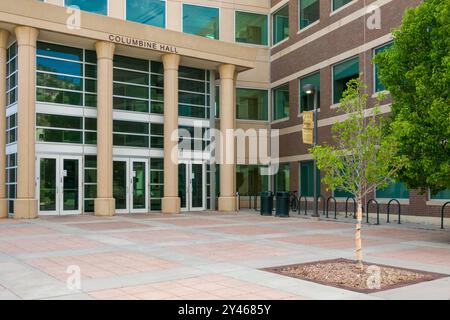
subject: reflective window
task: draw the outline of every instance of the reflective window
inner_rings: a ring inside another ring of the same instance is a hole
[[[314,165],[313,161],[305,161],[300,163],[300,196],[304,196],[311,197],[314,195]],[[316,186],[318,196],[320,193],[320,172],[317,168],[317,182]]]
[[[380,92],[386,90],[385,86],[382,84],[378,74],[379,69],[377,65],[375,64],[374,68],[375,80],[374,86],[375,90],[375,92]],[[392,47],[393,45],[392,41],[391,43],[385,45],[374,50],[374,55],[376,55]]]
[[[11,105],[17,101],[17,43],[14,43],[8,48],[7,53],[7,105]]]
[[[14,211],[14,199],[16,199],[17,183],[17,154],[13,153],[6,156],[6,197],[8,200],[8,213],[13,215]]]
[[[69,7],[70,6],[76,6],[80,8],[81,10],[90,12],[104,15],[108,15],[108,0],[65,0],[65,6]]]
[[[237,190],[241,196],[251,196],[258,195],[262,192],[269,190],[269,175],[261,175],[261,166],[253,165],[236,165],[236,184]]]
[[[300,29],[304,28],[316,21],[320,20],[320,5],[319,0],[299,0],[300,24]]]
[[[113,145],[116,146],[141,147],[145,148],[149,148],[149,124],[146,122],[136,122],[117,120],[113,120]]]
[[[301,79],[300,80],[300,112],[306,111],[310,111],[314,110],[314,96],[312,93],[311,95],[307,95],[303,88],[306,84],[310,84],[314,85],[317,91],[317,100],[318,98],[317,105],[319,109],[320,107],[320,72],[315,72],[317,73],[312,74]]]
[[[6,143],[8,144],[13,143],[17,141],[17,113],[14,113],[7,117],[6,122],[7,125],[6,130]]]
[[[93,51],[86,50],[48,43],[38,42],[37,47],[37,55],[36,62],[37,66],[36,81],[36,98],[38,102],[42,102],[60,104],[92,107],[96,107],[97,101],[96,91],[97,91],[97,79],[96,53]]]
[[[268,45],[268,17],[265,15],[253,13],[243,12],[236,11],[235,16],[235,38],[236,42],[247,43],[261,45]]]
[[[237,98],[237,119],[254,120],[268,120],[268,91],[264,90],[250,89],[238,88],[236,92]]]
[[[344,92],[347,88],[347,84],[350,80],[359,78],[359,60],[360,59],[356,58],[351,59],[333,66],[333,103],[339,103],[342,98]]]
[[[164,159],[160,158],[152,158],[150,161],[150,193],[151,211],[161,211],[161,202],[164,195]]]
[[[290,165],[288,164],[281,164],[280,163],[278,172],[275,174],[274,181],[274,191],[277,192],[289,192],[290,190]]]
[[[39,142],[72,143],[79,144],[83,144],[83,118],[78,117],[58,115],[42,114],[38,113],[36,116],[36,140]]]
[[[447,189],[433,195],[431,195],[431,199],[434,200],[450,200],[450,189]]]
[[[212,39],[219,39],[219,9],[217,8],[198,6],[197,5],[183,4],[183,32],[200,36],[206,37]]]
[[[194,150],[201,151],[206,150],[210,143],[210,133],[209,128],[196,127],[186,126],[180,126],[178,131],[180,140],[179,141],[179,148],[185,150]]]
[[[181,66],[179,69],[179,116],[198,118],[209,119],[210,115],[210,76],[209,71],[205,70]]]
[[[409,191],[405,184],[400,182],[396,182],[398,183],[391,183],[390,185],[383,189],[377,189],[376,192],[376,198],[385,199],[408,199],[409,197]]]
[[[97,157],[94,155],[86,155],[84,161],[84,173],[85,177],[84,182],[84,212],[94,212],[94,201],[97,196]]]
[[[163,68],[161,63],[157,62],[127,57],[121,56],[115,56],[114,60],[113,81],[114,79],[113,92],[113,108],[117,110],[162,114],[163,110],[164,90]]]
[[[338,9],[343,6],[349,3],[354,0],[333,0],[333,11]]]
[[[289,34],[289,5],[286,5],[273,14],[272,15],[273,41],[273,45],[274,45],[287,38],[288,38]]]
[[[286,84],[273,90],[273,120],[276,120],[285,118],[289,117],[289,84]]]
[[[127,20],[141,23],[158,27],[165,28],[165,1],[157,0],[126,0],[126,18]]]

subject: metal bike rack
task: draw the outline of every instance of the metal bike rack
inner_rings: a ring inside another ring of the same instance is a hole
[[[325,204],[326,200],[324,196],[323,195],[319,195],[317,198],[317,206],[319,210],[319,199],[322,199],[322,215],[325,215]]]
[[[376,225],[378,225],[380,224],[379,215],[379,205],[378,201],[374,199],[371,199],[367,202],[366,207],[366,222],[369,223],[369,207],[371,203],[375,203],[376,204],[377,214],[377,221]]]
[[[329,218],[329,206],[330,200],[333,200],[334,202],[334,219],[337,219],[337,203],[336,199],[332,196],[328,198],[326,202],[326,218]]]
[[[348,216],[348,203],[350,199],[353,201],[354,207],[354,218],[356,218],[357,204],[355,198],[351,197],[349,197],[346,199],[345,206],[345,218],[349,217]]]
[[[446,202],[442,207],[441,212],[441,229],[444,229],[444,211],[446,207],[446,206],[450,205],[450,202]]]
[[[398,207],[398,224],[400,224],[401,214],[401,205],[399,201],[400,200],[395,199],[391,199],[388,203],[387,208],[387,223],[390,223],[390,208],[392,203],[395,202],[397,203]]]
[[[304,199],[305,199],[305,208],[304,215],[307,215],[307,211],[308,205],[307,197],[305,196],[300,196],[299,199],[299,207],[298,212],[300,216],[301,207],[300,209],[301,205],[301,200]]]

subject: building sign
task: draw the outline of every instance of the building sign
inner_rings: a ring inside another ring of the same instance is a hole
[[[109,40],[114,43],[126,45],[146,49],[160,51],[168,53],[173,53],[177,55],[178,51],[176,47],[151,41],[133,38],[124,36],[116,35],[109,35]]]
[[[304,113],[303,111],[303,120],[302,131],[303,143],[306,144],[313,144],[313,140],[314,118],[314,113],[309,111],[305,111]]]

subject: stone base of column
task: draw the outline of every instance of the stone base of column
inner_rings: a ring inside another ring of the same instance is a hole
[[[181,199],[178,197],[166,197],[162,199],[162,213],[167,214],[179,214],[181,210]]]
[[[6,199],[0,199],[0,219],[7,218],[8,216],[8,200]]]
[[[17,219],[34,219],[38,217],[38,201],[35,199],[18,199],[14,200],[14,218]]]
[[[94,208],[95,216],[114,216],[115,214],[115,199],[113,198],[98,198],[94,200]]]
[[[237,212],[237,197],[219,197],[218,206],[219,204],[219,211],[222,212]]]

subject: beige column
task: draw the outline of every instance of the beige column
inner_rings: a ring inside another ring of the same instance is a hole
[[[104,41],[100,41],[95,44],[97,55],[97,150],[97,197],[94,204],[95,208],[95,215],[100,216],[111,216],[115,214],[115,200],[113,197],[113,111],[113,59],[115,48],[113,43]]]
[[[223,64],[219,68],[221,88],[220,86],[220,118],[221,142],[222,146],[221,151],[220,184],[219,211],[226,212],[235,212],[237,207],[237,201],[235,193],[236,166],[235,157],[235,144],[234,131],[236,124],[235,118],[236,110],[235,112],[236,70],[235,65]]]
[[[164,197],[162,200],[162,213],[180,213],[180,207],[181,203],[178,192],[178,139],[172,139],[172,135],[178,128],[178,71],[180,60],[180,56],[175,54],[167,54],[162,57],[164,68]]]
[[[6,117],[5,113],[6,107],[6,97],[7,55],[7,47],[9,35],[9,32],[5,30],[0,30],[0,218],[6,218],[8,215],[8,209],[6,195],[6,125]]]
[[[15,28],[18,47],[18,89],[17,106],[18,128],[17,151],[17,197],[14,203],[14,217],[17,219],[31,219],[38,217],[38,204],[35,193],[36,186],[35,177],[35,103],[36,67],[36,43],[39,32],[36,28],[23,26],[19,26]]]

